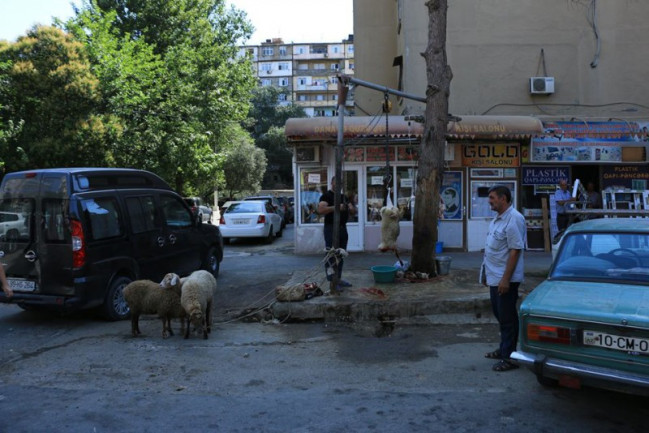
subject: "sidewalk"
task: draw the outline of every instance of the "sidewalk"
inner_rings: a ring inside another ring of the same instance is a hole
[[[298,302],[276,302],[270,308],[273,315],[281,320],[319,320],[341,322],[352,322],[374,320],[415,324],[456,323],[479,323],[493,321],[488,289],[477,282],[483,254],[479,252],[438,254],[452,258],[449,274],[418,282],[397,279],[394,283],[375,283],[370,267],[376,265],[392,265],[397,260],[390,254],[363,253],[351,254],[345,260],[343,277],[354,286],[345,289],[341,295],[328,295],[329,286],[323,272],[296,272],[284,286],[315,282],[326,294]],[[551,253],[528,251],[525,255],[525,282],[520,286],[521,299],[545,278],[551,263]],[[409,255],[401,260],[411,261]]]

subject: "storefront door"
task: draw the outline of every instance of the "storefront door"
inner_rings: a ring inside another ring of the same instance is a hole
[[[358,210],[358,205],[365,202],[361,196],[362,192],[360,181],[360,167],[345,166],[343,170],[343,192],[348,199],[353,202],[354,206],[357,211],[352,215],[349,216],[347,227],[349,238],[347,251],[362,251],[364,241],[363,232],[365,213]]]

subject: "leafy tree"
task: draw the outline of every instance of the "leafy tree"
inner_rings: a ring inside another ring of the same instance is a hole
[[[252,135],[255,139],[268,132],[271,127],[283,127],[286,121],[290,118],[296,118],[307,117],[303,108],[295,104],[283,105],[279,105],[279,96],[285,92],[279,88],[271,86],[256,87],[252,92],[251,107],[247,120],[244,123],[245,127]]]
[[[285,105],[279,105],[279,95],[283,93],[282,89],[270,86],[265,86],[254,89],[252,96],[252,106],[248,118],[243,124],[255,139],[257,146],[265,150],[268,161],[268,169],[263,181],[263,188],[276,188],[278,183],[285,187],[292,184],[292,151],[288,148],[284,132],[284,125],[289,118],[306,117],[306,114],[302,107],[293,104]]]
[[[119,132],[119,127],[111,116],[102,114],[99,109],[101,98],[97,79],[93,74],[83,46],[61,30],[51,27],[35,27],[25,36],[19,37],[15,43],[0,44],[0,80],[3,84],[0,88],[0,98],[3,102],[0,112],[3,145],[0,149],[1,157],[7,169],[14,170],[42,167],[88,165],[93,166],[104,165],[111,159],[112,149],[110,144]]]
[[[124,132],[118,141],[115,164],[149,169],[161,175],[181,192],[210,191],[215,187],[219,169],[219,159],[216,155],[229,121],[243,121],[249,106],[249,93],[255,83],[249,60],[237,56],[237,41],[251,34],[251,28],[242,12],[232,9],[226,12],[224,0],[86,0],[74,19],[65,25],[89,46],[106,97],[107,111],[118,114],[124,125]]]
[[[292,151],[288,148],[283,125],[282,127],[272,126],[267,132],[259,137],[256,141],[258,147],[264,150],[268,161],[268,165],[263,182],[263,187],[272,189],[273,188],[281,187],[285,188],[287,185],[292,184]],[[276,185],[275,178],[279,180],[280,185]]]
[[[428,0],[426,4],[429,12],[428,43],[424,56],[426,61],[427,79],[427,102],[426,106],[424,135],[420,148],[419,168],[417,176],[416,204],[413,225],[412,269],[434,275],[436,272],[434,263],[435,251],[434,247],[438,239],[437,222],[439,195],[444,169],[444,149],[448,118],[448,101],[452,71],[447,63],[446,46],[446,31],[448,0]]]
[[[256,146],[248,133],[238,126],[234,126],[228,132],[229,145],[223,152],[224,161],[223,162],[224,189],[229,198],[259,191],[264,174],[266,170],[267,161],[264,151]]]

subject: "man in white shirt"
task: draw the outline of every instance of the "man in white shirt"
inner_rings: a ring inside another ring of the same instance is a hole
[[[497,363],[493,365],[493,370],[500,372],[506,371],[519,367],[510,361],[510,355],[516,348],[518,336],[518,316],[517,305],[519,284],[523,282],[524,270],[523,250],[525,246],[526,229],[524,217],[511,204],[511,191],[505,186],[497,185],[489,188],[489,206],[499,214],[491,221],[486,241],[484,258],[481,270],[481,282],[489,287],[491,303],[493,312],[500,325],[500,333],[501,341],[498,349],[486,354],[487,358],[498,359]]]

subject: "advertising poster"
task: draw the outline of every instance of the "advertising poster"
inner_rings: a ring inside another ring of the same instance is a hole
[[[458,171],[448,171],[444,173],[440,196],[445,206],[444,219],[451,220],[462,220],[462,172]]]

